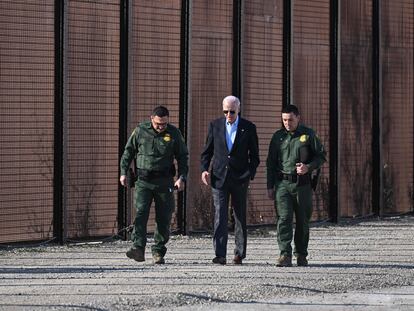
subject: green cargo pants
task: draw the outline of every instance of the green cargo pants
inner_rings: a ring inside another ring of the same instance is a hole
[[[168,241],[170,236],[170,225],[173,212],[175,208],[175,200],[173,192],[168,190],[170,188],[158,189],[153,189],[137,184],[135,186],[136,214],[134,228],[131,238],[134,247],[145,248],[147,241],[147,224],[153,199],[155,203],[155,214],[156,226],[154,234],[154,244],[152,247],[152,254],[158,254],[164,257],[166,253],[167,249],[165,245]]]
[[[292,256],[292,248],[291,244],[293,236],[293,215],[295,215],[296,223],[295,227],[294,242],[295,246],[294,253],[295,257],[299,255],[308,256],[308,251],[307,253],[309,238],[309,224],[312,213],[312,190],[310,184],[301,186],[297,186],[295,182],[291,182],[287,180],[284,180],[277,183],[276,188],[276,194],[275,198],[276,202],[277,218],[277,237],[280,253],[280,255]]]

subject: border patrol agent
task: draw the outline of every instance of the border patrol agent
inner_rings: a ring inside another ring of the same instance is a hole
[[[170,235],[170,223],[175,206],[174,189],[180,191],[184,190],[188,169],[188,150],[180,131],[174,126],[168,123],[169,115],[169,110],[161,105],[153,109],[150,121],[143,122],[135,128],[126,145],[120,163],[120,182],[123,186],[128,187],[127,174],[130,164],[135,158],[137,179],[135,183],[136,213],[134,228],[131,238],[133,243],[132,248],[127,251],[126,256],[140,262],[145,260],[145,249],[147,241],[147,225],[151,203],[155,201],[156,225],[154,236],[154,244],[152,248],[152,254],[155,265],[165,263],[164,257],[167,250],[166,245]],[[179,178],[174,182],[175,171],[174,158],[177,162]]]
[[[298,108],[292,104],[282,109],[282,121],[284,127],[274,133],[270,143],[266,166],[267,166],[267,189],[269,199],[275,200],[277,215],[277,236],[280,255],[277,266],[292,266],[292,248],[291,244],[293,237],[293,213],[296,220],[294,239],[295,248],[293,252],[297,259],[297,266],[307,266],[308,245],[309,237],[309,224],[312,213],[312,172],[318,170],[326,160],[326,153],[323,146],[313,130],[299,123],[300,119]]]

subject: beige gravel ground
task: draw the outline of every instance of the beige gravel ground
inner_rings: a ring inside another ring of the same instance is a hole
[[[74,244],[62,246],[51,245],[33,248],[0,249],[0,310],[254,310],[390,310],[414,310],[414,215],[376,220],[356,221],[335,225],[327,223],[313,225],[311,229],[310,254],[310,267],[276,268],[277,246],[274,228],[263,228],[249,231],[248,256],[242,266],[229,265],[219,266],[210,263],[213,255],[211,235],[173,236],[170,242],[165,265],[153,265],[150,256],[151,239],[147,249],[147,262],[139,263],[124,257],[130,243],[122,241],[103,243]],[[233,236],[229,240],[229,254],[232,254]]]

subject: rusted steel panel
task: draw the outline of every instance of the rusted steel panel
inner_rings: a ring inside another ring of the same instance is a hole
[[[154,107],[161,104],[170,110],[170,122],[178,127],[179,119],[180,62],[181,1],[148,1],[140,0],[131,2],[130,25],[129,73],[130,81],[129,85],[130,99],[130,105],[128,109],[128,127],[130,134],[139,122],[148,120]],[[147,228],[151,233],[155,228],[155,212],[152,206]],[[129,208],[132,222],[135,217],[135,211],[134,204],[129,204]],[[173,214],[172,226],[174,230],[176,226],[176,218]]]
[[[329,121],[329,67],[330,39],[329,34],[330,20],[329,15],[330,5],[330,0],[319,1],[315,2],[311,1],[300,0],[294,1],[293,10],[293,39],[292,48],[293,52],[292,71],[292,103],[298,106],[301,113],[301,118],[304,123],[315,130],[323,143],[329,153],[329,142],[330,136]],[[325,163],[323,167],[318,188],[313,198],[313,209],[314,207],[313,219],[318,220],[328,218],[329,198],[329,163]]]
[[[402,213],[413,211],[413,147],[414,143],[413,130],[413,109],[414,97],[413,93],[414,79],[414,59],[413,55],[414,45],[414,2],[409,0],[398,0],[391,2],[381,2],[381,27],[382,31],[381,35],[382,71],[383,77],[382,81],[383,127],[383,175],[384,181],[383,198],[384,214]]]
[[[232,92],[232,55],[233,35],[232,31],[233,9],[232,0],[204,0],[193,2],[190,39],[190,57],[191,61],[190,72],[190,95],[188,127],[189,131],[188,139],[190,155],[190,172],[187,184],[188,189],[187,202],[188,209],[187,214],[188,230],[204,229],[212,226],[212,205],[210,187],[201,184],[200,155],[205,142],[209,121],[222,116],[222,99]]]
[[[372,0],[359,0],[357,1],[341,1],[340,16],[340,35],[341,39],[340,46],[341,71],[340,80],[340,147],[340,172],[339,193],[340,217],[350,217],[365,216],[372,213],[372,134],[372,33],[371,29],[372,17]]]
[[[275,220],[275,210],[273,201],[267,198],[266,171],[266,161],[270,140],[273,134],[280,126],[280,113],[282,108],[283,42],[283,0],[257,0],[245,2],[243,21],[242,60],[242,81],[243,85],[242,104],[242,115],[256,124],[259,140],[259,147],[261,163],[258,168],[256,178],[251,182],[248,197],[248,224],[273,224]]]
[[[178,126],[179,116],[180,54],[180,31],[181,1],[146,1],[140,0],[132,2],[130,17],[131,21],[130,36],[130,64],[129,68],[130,84],[130,93],[129,122],[128,126],[130,131],[141,121],[148,120],[153,108],[157,105],[164,105],[170,110],[170,122]]]
[[[0,1],[0,167],[0,243],[34,240],[42,240],[52,238],[53,232],[51,224],[53,217],[53,172],[54,168],[53,155],[54,67],[54,0],[45,1],[29,0],[23,3],[14,1]]]
[[[64,108],[64,206],[65,238],[72,239],[91,236],[109,235],[117,232],[118,180],[119,84],[119,1],[112,0],[98,1],[83,1],[71,0],[67,2],[66,21],[66,44],[65,58],[66,78]]]

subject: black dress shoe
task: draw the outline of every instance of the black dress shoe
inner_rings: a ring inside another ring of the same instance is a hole
[[[308,259],[307,261],[306,256],[300,255],[297,258],[297,266],[308,266]]]
[[[237,265],[241,265],[242,263],[242,257],[238,256],[240,255],[235,255],[233,261],[234,264]]]
[[[222,257],[216,257],[215,258],[214,257],[212,261],[214,264],[218,264],[225,265],[226,263],[226,258]]]

